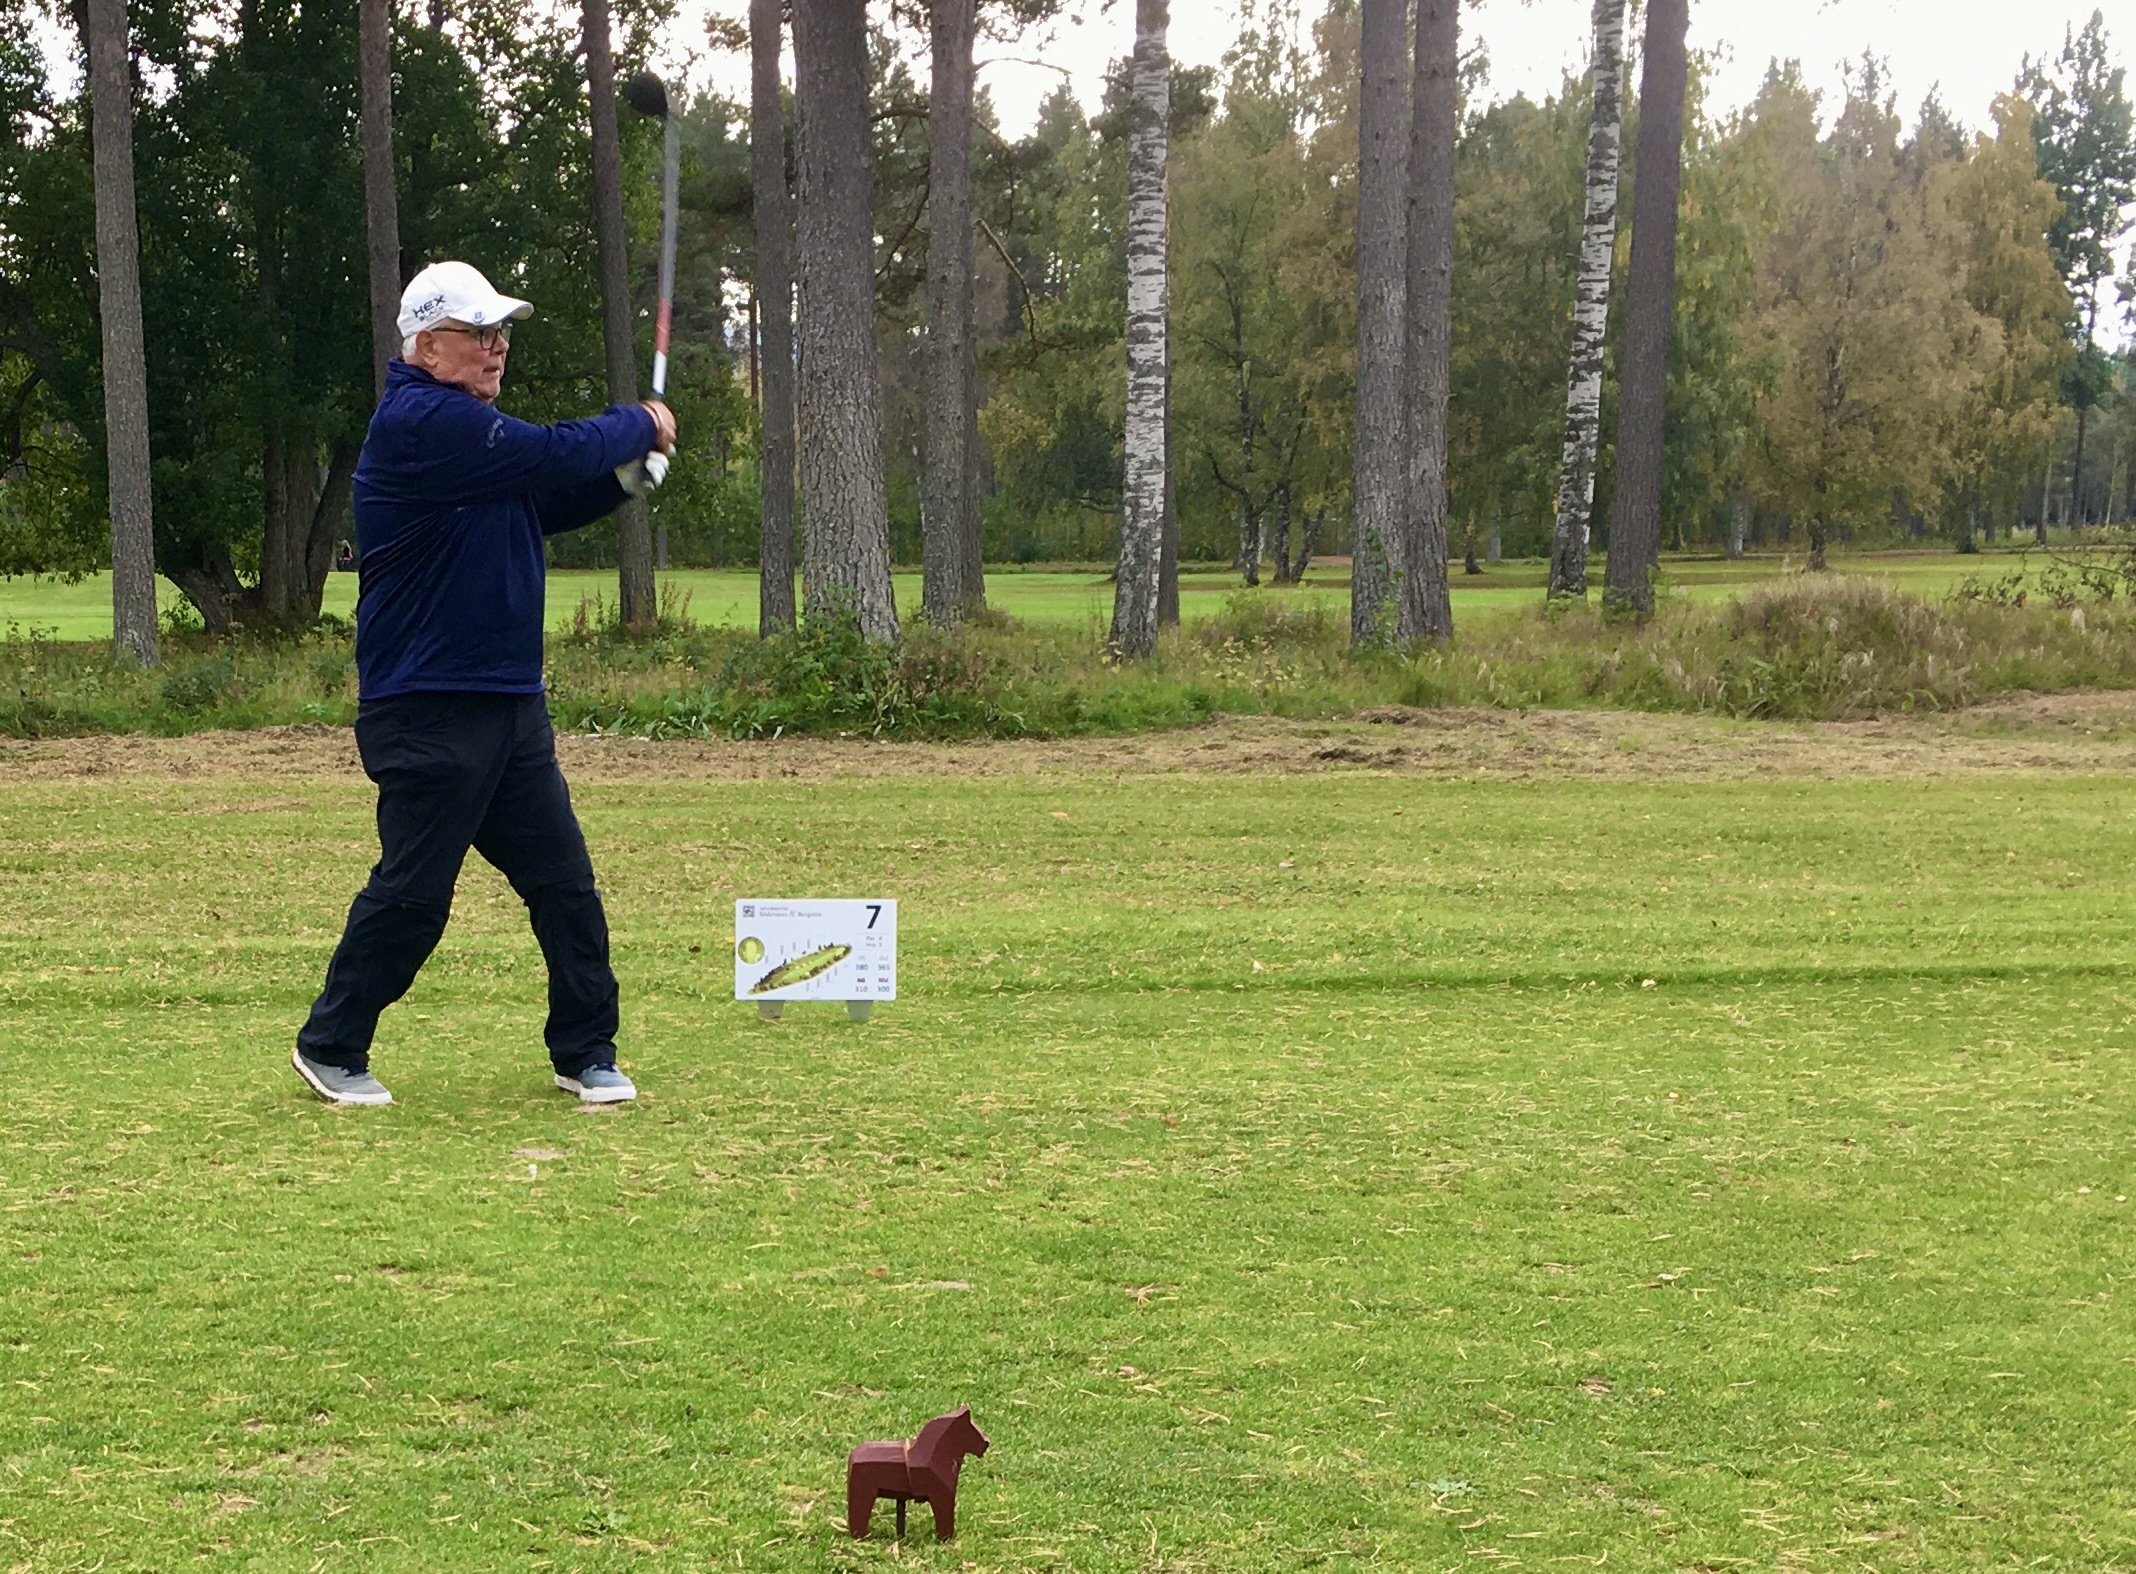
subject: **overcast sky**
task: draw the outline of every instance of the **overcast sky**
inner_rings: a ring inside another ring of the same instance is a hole
[[[1718,55],[1715,88],[1719,106],[1735,107],[1751,96],[1773,57],[1799,58],[1812,84],[1838,94],[1843,63],[1869,49],[1888,62],[1892,85],[1908,115],[1931,87],[1939,87],[1946,105],[1969,125],[1984,125],[1992,96],[2010,86],[2026,53],[2050,54],[2060,47],[2066,26],[2081,27],[2096,6],[2093,0],[1691,0],[1691,47]],[[1065,77],[1087,104],[1097,101],[1107,61],[1129,50],[1133,0],[1069,0],[1069,18],[1018,46],[983,45],[981,78],[1011,135],[1028,129],[1040,99]],[[1480,40],[1489,53],[1491,97],[1554,92],[1566,71],[1585,69],[1591,0],[1483,0],[1463,13],[1464,44]],[[1170,40],[1176,60],[1215,64],[1237,30],[1233,0],[1173,0]],[[723,93],[746,98],[746,59],[714,57],[698,67]],[[2127,64],[2136,41],[2136,14],[2111,32],[2117,59]],[[701,0],[683,13],[710,11],[746,21],[746,0]],[[1012,55],[1040,59],[1044,65],[1020,64]]]

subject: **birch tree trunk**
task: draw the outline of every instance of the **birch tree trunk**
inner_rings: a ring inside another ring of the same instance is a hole
[[[597,263],[601,285],[603,333],[609,399],[614,404],[638,401],[624,218],[608,0],[582,0],[582,26],[590,110]],[[657,612],[647,508],[643,499],[633,498],[617,511],[620,616],[627,627],[651,627]]]
[[[1409,108],[1406,63],[1407,0],[1360,0],[1359,206],[1357,224],[1357,377],[1353,453],[1351,642],[1354,650],[1382,643],[1390,634],[1391,556],[1407,513],[1408,479],[1404,421],[1405,247],[1404,215]]]
[[[1407,265],[1406,377],[1410,401],[1408,510],[1397,553],[1396,640],[1405,646],[1451,639],[1452,627],[1447,561],[1446,415],[1449,393],[1455,154],[1458,110],[1458,0],[1418,0],[1410,148]]]
[[[1168,356],[1168,245],[1166,172],[1170,74],[1166,42],[1169,0],[1137,0],[1131,86],[1127,257],[1128,293],[1126,321],[1127,385],[1124,430],[1125,469],[1120,547],[1111,643],[1122,656],[1146,657],[1156,646],[1166,484],[1166,429]]]
[[[1167,338],[1164,453],[1165,478],[1159,573],[1158,620],[1160,628],[1178,628],[1180,621],[1179,594],[1179,536],[1177,502],[1177,471],[1175,461],[1175,437],[1169,343]]]
[[[1587,556],[1591,529],[1609,290],[1616,232],[1621,135],[1622,46],[1626,0],[1595,0],[1593,8],[1592,109],[1587,162],[1584,230],[1578,266],[1560,487],[1548,595],[1585,597],[1587,590]]]
[[[793,274],[793,205],[789,189],[780,66],[783,22],[781,0],[751,0],[752,109],[751,144],[755,244],[754,311],[759,320],[760,524],[760,636],[795,627],[794,554],[795,377],[792,330]]]
[[[1667,371],[1673,324],[1676,243],[1681,173],[1689,0],[1650,0],[1646,22],[1625,344],[1605,604],[1645,619],[1653,612],[1664,452]]]
[[[83,15],[91,91],[94,197],[113,572],[114,647],[118,655],[145,667],[159,659],[144,337],[141,304],[138,230],[131,135],[133,116],[126,0],[88,0]]]
[[[873,270],[873,187],[865,0],[794,0],[800,191],[797,222],[801,537],[805,611],[811,621],[852,616],[867,639],[888,644],[898,638],[887,529]]]
[[[1741,560],[1745,554],[1745,545],[1752,514],[1752,508],[1748,498],[1738,494],[1730,499],[1730,522],[1726,556],[1731,560]]]
[[[397,200],[393,145],[390,0],[359,0],[360,135],[366,212],[368,268],[375,392],[383,396],[387,364],[399,354],[401,337],[397,323],[401,287]]]
[[[984,607],[982,567],[970,558],[975,537],[976,482],[973,263],[970,167],[976,0],[934,0],[932,7],[932,74],[928,116],[930,146],[928,229],[925,448],[922,487],[923,616],[937,625],[956,622]]]

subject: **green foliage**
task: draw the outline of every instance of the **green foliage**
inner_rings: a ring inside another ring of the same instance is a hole
[[[109,532],[98,505],[101,488],[90,473],[92,455],[78,433],[62,421],[50,391],[40,380],[20,384],[14,428],[0,430],[0,576],[49,574],[74,577],[109,566]],[[35,376],[12,352],[0,351],[0,379],[17,372],[26,379]]]
[[[1995,326],[1966,299],[1965,273],[1950,266],[1966,243],[1943,182],[1909,167],[1876,65],[1866,61],[1850,79],[1847,99],[1828,136],[1817,137],[1813,100],[1791,81],[1776,75],[1758,102],[1767,145],[1782,156],[1777,188],[1778,220],[1760,277],[1757,331],[1777,370],[1757,405],[1761,431],[1751,478],[1762,501],[1808,526],[1812,565],[1822,568],[1827,542],[1836,532],[1865,533],[1891,521],[1896,495],[1920,510],[1939,506],[1965,436],[1959,424],[1969,396],[1991,372]]]
[[[263,529],[308,526],[324,464],[349,465],[373,405],[361,186],[358,174],[354,0],[221,7],[206,0],[176,0],[134,18],[144,69],[170,85],[136,105],[135,139],[159,568],[197,598],[239,591],[258,563]],[[583,85],[573,19],[560,13],[530,20],[517,5],[455,5],[445,32],[402,16],[394,40],[400,226],[406,271],[443,256],[463,257],[536,304],[537,315],[516,337],[503,406],[536,421],[578,415],[604,404],[597,286],[584,260],[592,248]],[[14,200],[0,209],[0,319],[11,331],[6,377],[36,376],[52,415],[88,445],[64,504],[43,507],[33,566],[49,571],[84,561],[49,544],[55,521],[100,513],[102,417],[85,98],[45,103],[41,75],[10,74],[24,43],[0,36],[0,155]],[[682,311],[672,398],[689,415],[691,443],[671,507],[696,519],[721,508],[725,458],[745,420],[724,341],[720,270],[734,259],[733,143],[717,100],[689,107],[692,297]],[[651,297],[658,215],[658,131],[629,115],[623,125],[638,290]],[[660,5],[620,7],[622,69],[641,59]],[[22,531],[0,525],[0,547],[21,541]]]
[[[2062,204],[2048,231],[2049,243],[2074,302],[2073,325],[2077,342],[2088,347],[2094,339],[2102,285],[2114,276],[2116,240],[2130,228],[2126,210],[2136,199],[2136,123],[2125,88],[2125,70],[2112,63],[2102,13],[2096,10],[2082,29],[2067,29],[2063,48],[2052,62],[2028,59],[2020,85],[2036,113],[2038,173],[2054,186]]]

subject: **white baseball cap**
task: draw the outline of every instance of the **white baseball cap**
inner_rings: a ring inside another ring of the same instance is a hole
[[[403,338],[448,321],[481,327],[530,316],[533,309],[530,302],[499,294],[478,270],[463,261],[445,261],[426,266],[412,278],[402,293],[397,325]]]

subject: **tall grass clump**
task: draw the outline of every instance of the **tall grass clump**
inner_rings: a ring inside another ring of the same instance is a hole
[[[248,728],[289,723],[349,724],[355,717],[357,694],[353,649],[346,624],[300,638],[215,640],[203,632],[165,629],[160,664],[145,670],[115,656],[108,644],[63,642],[34,635],[0,639],[0,736],[24,738],[102,733],[182,734],[214,728]]]
[[[1869,579],[1798,575],[1718,604],[1670,603],[1646,626],[1617,620],[1584,606],[1555,606],[1473,620],[1447,648],[1352,657],[1341,610],[1265,591],[1238,594],[1216,616],[1165,636],[1152,660],[1121,664],[1106,652],[1102,628],[1023,627],[997,615],[946,631],[911,622],[896,646],[869,644],[850,620],[820,618],[769,638],[692,622],[686,597],[667,593],[652,627],[626,629],[606,601],[590,601],[547,642],[547,675],[555,723],[566,730],[658,737],[768,737],[789,734],[955,738],[1121,733],[1191,725],[1222,712],[1332,718],[1378,706],[1613,707],[1811,721],[1958,707],[2010,690],[2136,687],[2136,581],[2050,572],[2031,581],[1972,582],[1933,602]],[[166,640],[164,665],[144,672],[115,661],[106,647],[20,637],[0,638],[0,735],[23,737],[82,732],[174,732],[353,719],[356,695],[348,630],[328,627],[302,639],[217,641],[193,632]]]
[[[1398,697],[1410,704],[1460,703],[1554,707],[1597,705],[1634,709],[1708,712],[1747,718],[1827,720],[1960,707],[2009,691],[2136,686],[2136,607],[2126,600],[2004,594],[1969,584],[1941,601],[1925,600],[1872,579],[1804,575],[1752,590],[1723,604],[1671,605],[1644,627],[1581,608],[1551,608],[1509,617],[1442,652],[1427,652],[1402,668]]]

